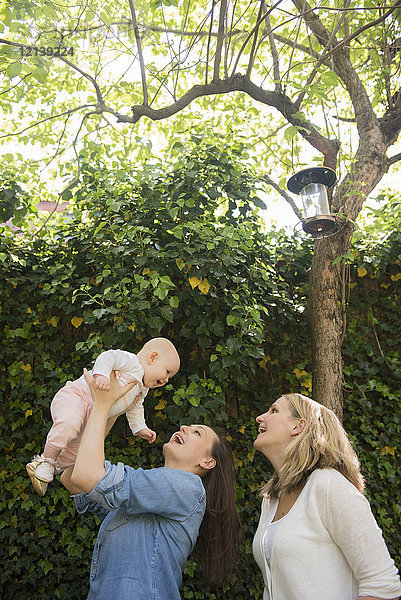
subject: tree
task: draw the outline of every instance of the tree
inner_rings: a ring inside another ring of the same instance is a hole
[[[289,4],[279,1],[270,6],[264,0],[255,3],[212,1],[206,10],[201,2],[188,0],[179,6],[177,0],[117,3],[83,2],[73,7],[43,1],[16,0],[3,10],[2,66],[7,79],[1,102],[7,111],[11,102],[22,104],[25,123],[9,125],[8,135],[30,144],[32,131],[41,131],[35,139],[43,146],[51,146],[50,160],[66,156],[69,147],[76,157],[75,171],[59,195],[68,199],[69,189],[79,181],[82,160],[101,149],[112,161],[117,138],[121,135],[118,156],[123,161],[132,150],[143,157],[150,152],[144,141],[147,128],[161,120],[172,152],[179,132],[178,147],[189,137],[188,114],[201,136],[213,138],[211,126],[219,118],[229,134],[246,137],[253,158],[265,154],[259,162],[259,176],[297,210],[291,197],[284,189],[288,173],[316,161],[337,171],[340,180],[331,198],[331,211],[339,215],[341,225],[335,236],[316,241],[312,264],[309,309],[313,372],[313,396],[342,415],[342,367],[341,348],[346,326],[346,302],[344,293],[347,265],[341,258],[347,255],[355,221],[367,197],[389,169],[401,159],[401,154],[386,155],[401,131],[400,50],[401,46],[400,0],[391,4],[330,1],[323,7],[296,0]],[[62,176],[72,172],[73,163],[60,166]],[[113,50],[111,68],[108,62],[109,51]]]

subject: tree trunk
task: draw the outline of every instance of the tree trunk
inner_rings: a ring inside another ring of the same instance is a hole
[[[341,346],[345,331],[345,308],[342,290],[344,285],[344,263],[333,264],[333,259],[346,253],[351,233],[351,227],[347,225],[335,235],[315,242],[315,248],[311,268],[310,292],[308,307],[308,317],[310,332],[312,359],[313,398],[318,402],[333,410],[341,420],[342,417],[343,378]]]
[[[345,284],[344,275],[346,265],[344,261],[333,265],[333,261],[346,254],[353,229],[353,224],[360,212],[366,197],[374,188],[388,169],[388,160],[386,156],[388,145],[391,140],[389,135],[385,138],[377,120],[373,120],[369,131],[361,137],[354,163],[331,199],[331,209],[334,213],[346,216],[344,221],[339,220],[339,230],[335,235],[315,242],[315,248],[312,264],[308,312],[311,338],[313,398],[334,411],[341,420],[342,416],[343,384],[342,354],[341,349],[346,327],[346,306],[343,292]]]

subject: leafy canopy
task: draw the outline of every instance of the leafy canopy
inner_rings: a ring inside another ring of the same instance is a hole
[[[400,9],[377,2],[326,2],[324,7],[304,5],[298,0],[288,3],[213,2],[207,3],[191,0],[180,3],[173,0],[99,2],[57,3],[46,0],[19,0],[1,5],[0,67],[3,75],[0,102],[4,115],[2,140],[10,150],[3,158],[10,168],[22,159],[31,185],[45,199],[46,194],[56,193],[78,182],[80,159],[85,161],[85,152],[102,154],[110,166],[117,160],[123,164],[128,160],[143,161],[166,150],[174,155],[194,132],[213,143],[217,134],[238,139],[249,147],[249,159],[284,188],[288,173],[306,164],[320,163],[324,155],[339,172],[346,173],[355,157],[355,141],[361,133],[362,115],[369,127],[371,110],[379,118],[400,111],[397,95],[400,85]],[[339,157],[335,139],[341,142]]]

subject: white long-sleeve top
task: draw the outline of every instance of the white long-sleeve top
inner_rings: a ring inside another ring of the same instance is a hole
[[[121,349],[112,349],[101,353],[96,360],[92,370],[88,372],[93,375],[103,375],[109,378],[112,371],[117,371],[118,382],[122,386],[134,380],[138,383],[126,394],[112,405],[109,414],[109,418],[121,412],[131,404],[139,394],[138,400],[134,407],[127,411],[126,415],[131,431],[135,435],[142,429],[147,427],[144,416],[143,401],[148,392],[149,388],[145,387],[142,382],[144,370],[139,360],[135,354]],[[79,380],[89,391],[89,388],[83,376]]]
[[[264,549],[265,536],[277,509],[278,499],[263,498],[261,517],[253,542],[253,551],[255,559],[262,572],[265,585],[263,600],[344,600],[354,600],[360,596],[372,596],[385,599],[397,598],[401,593],[400,578],[366,498],[344,477],[335,469],[316,469],[309,477],[301,493],[281,524],[272,542],[270,562],[270,569],[266,560]]]

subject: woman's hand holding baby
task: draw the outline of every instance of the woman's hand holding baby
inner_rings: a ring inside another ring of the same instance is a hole
[[[91,395],[95,403],[104,403],[109,407],[117,400],[126,394],[137,382],[133,381],[123,386],[120,386],[114,372],[111,373],[110,380],[103,376],[99,375],[95,377],[88,373],[87,369],[84,369],[84,377],[90,389]],[[106,380],[107,386],[106,386],[102,380]]]

